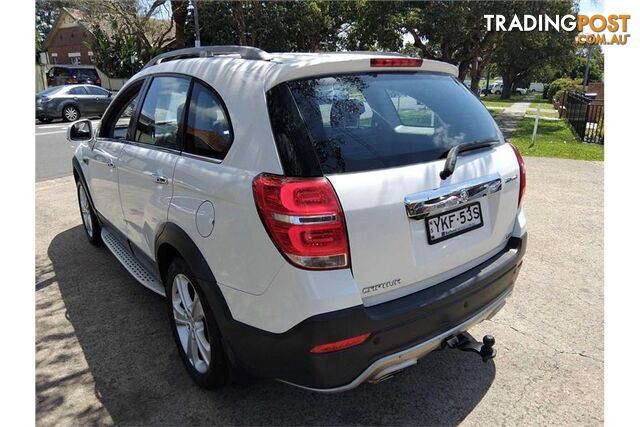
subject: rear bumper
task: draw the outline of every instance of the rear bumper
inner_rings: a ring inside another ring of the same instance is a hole
[[[354,388],[365,381],[374,381],[403,368],[415,364],[419,358],[440,347],[445,338],[461,333],[498,312],[511,292],[520,269],[526,248],[526,234],[521,239],[512,237],[501,252],[473,269],[437,285],[389,302],[370,307],[358,306],[309,318],[285,333],[273,334],[232,321],[228,325],[224,334],[227,348],[232,363],[257,376],[280,379],[285,382],[316,391],[329,392],[343,391]],[[313,354],[308,351],[315,345],[337,341],[370,332],[371,336],[361,345],[331,353]]]

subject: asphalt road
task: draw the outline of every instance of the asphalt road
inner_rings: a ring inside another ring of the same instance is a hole
[[[37,182],[49,179],[71,175],[72,171],[71,161],[73,154],[75,148],[66,140],[66,132],[69,124],[61,121],[56,121],[49,124],[35,124],[35,131],[36,161],[36,180]],[[99,121],[93,120],[94,126]]]
[[[450,350],[432,353],[399,376],[377,385],[366,384],[355,390],[337,395],[319,395],[270,380],[209,393],[196,387],[184,372],[172,339],[162,299],[139,285],[106,249],[90,246],[83,235],[73,182],[70,177],[36,183],[36,402],[37,425],[46,426],[62,424],[193,425],[202,424],[249,425],[352,424],[401,425],[531,425],[601,425],[603,416],[603,163],[550,159],[526,158],[529,182],[525,204],[529,223],[529,248],[514,294],[496,317],[470,330],[478,338],[489,332],[497,338],[498,358],[485,364],[473,354]]]

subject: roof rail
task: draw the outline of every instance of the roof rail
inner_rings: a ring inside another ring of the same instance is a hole
[[[220,45],[218,46],[206,46],[180,49],[171,51],[158,55],[150,60],[142,69],[168,61],[187,58],[210,57],[221,55],[239,54],[242,59],[259,60],[269,61],[273,57],[263,50],[253,47],[248,46],[226,45]]]

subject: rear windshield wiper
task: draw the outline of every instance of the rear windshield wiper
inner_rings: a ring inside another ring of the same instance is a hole
[[[453,174],[456,166],[458,154],[467,151],[488,147],[499,144],[501,141],[494,139],[489,139],[487,140],[482,140],[459,144],[453,147],[448,151],[444,168],[440,173],[441,180],[444,180]]]

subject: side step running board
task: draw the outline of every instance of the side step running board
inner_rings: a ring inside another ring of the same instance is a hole
[[[105,227],[103,226],[101,234],[102,239],[106,246],[133,277],[144,286],[162,296],[165,296],[164,285],[140,263],[138,261],[128,248]]]

